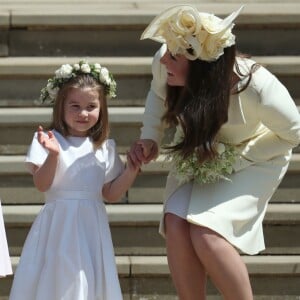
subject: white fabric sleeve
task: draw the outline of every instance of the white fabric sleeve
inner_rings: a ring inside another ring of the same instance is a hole
[[[110,139],[105,142],[105,159],[106,165],[105,178],[105,182],[103,183],[107,183],[113,180],[117,177],[123,172],[124,168],[124,164],[121,160],[120,157],[117,152],[116,147],[115,141],[111,139]]]
[[[48,155],[48,150],[45,149],[38,141],[37,136],[37,132],[35,132],[32,142],[27,152],[27,154],[25,158],[26,167],[32,175],[34,166],[42,166],[45,161]]]
[[[270,130],[252,140],[248,144],[241,154],[248,159],[257,162],[269,160],[275,157],[286,153],[300,143],[300,116],[297,108],[289,93],[285,87],[276,77],[263,67],[260,67],[257,71],[253,73],[254,87],[258,93],[261,100],[258,106],[257,111],[260,117],[261,122]]]
[[[151,139],[157,142],[158,145],[160,145],[164,132],[165,127],[161,120],[162,117],[166,109],[164,104],[166,96],[166,84],[167,73],[165,67],[160,63],[160,59],[164,54],[166,50],[166,45],[163,45],[156,53],[153,59],[152,66],[152,76],[153,76],[150,89],[147,96],[145,105],[145,109],[143,117],[143,125],[141,129],[141,139]]]

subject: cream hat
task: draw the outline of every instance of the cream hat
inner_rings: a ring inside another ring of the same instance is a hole
[[[222,19],[212,14],[199,12],[195,7],[184,5],[179,5],[170,8],[158,15],[148,26],[142,34],[141,39],[150,39],[162,43],[166,43],[169,50],[173,55],[179,54],[183,54],[190,60],[200,59],[208,62],[217,60],[224,52],[224,48],[229,47],[235,44],[235,35],[232,34],[233,22],[242,10],[243,6],[224,19]]]

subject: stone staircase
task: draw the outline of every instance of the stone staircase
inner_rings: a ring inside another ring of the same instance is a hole
[[[0,0],[0,191],[12,264],[16,267],[26,235],[43,202],[43,196],[34,189],[31,177],[26,171],[23,163],[25,154],[35,129],[40,124],[47,125],[50,119],[51,108],[35,106],[41,88],[59,65],[85,58],[92,62],[98,62],[109,67],[118,82],[118,98],[109,102],[111,136],[115,139],[123,159],[125,151],[139,135],[145,98],[150,84],[152,56],[159,45],[153,42],[139,40],[141,32],[158,12],[177,3],[188,3],[197,6],[200,10],[213,12],[220,16],[226,15],[241,5],[239,1],[195,1],[97,0],[30,0]],[[157,161],[145,166],[134,184],[119,204],[107,205],[108,212],[124,299],[162,300],[177,299],[170,277],[166,259],[164,240],[158,235],[157,230],[162,208],[162,194],[169,166],[161,155]],[[256,299],[300,300],[300,151],[295,149],[289,171],[269,204],[264,224],[267,250],[257,256],[243,256],[249,271]],[[300,105],[300,4],[298,0],[288,2],[247,0],[243,13],[237,20],[236,32],[241,51],[253,54],[254,58],[278,76],[287,87],[298,105]],[[0,300],[7,300],[13,276],[0,280]],[[210,283],[208,290],[210,300],[221,299],[218,293]]]

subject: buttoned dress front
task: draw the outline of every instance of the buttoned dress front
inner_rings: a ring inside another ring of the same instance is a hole
[[[170,174],[167,179],[164,201],[164,207],[159,231],[163,236],[165,232],[164,223],[164,213],[171,212],[194,224],[207,227],[218,233],[243,252],[249,254],[255,254],[265,249],[262,224],[269,201],[287,171],[291,157],[292,149],[300,143],[300,117],[296,105],[286,89],[275,76],[261,65],[253,74],[250,84],[244,91],[237,95],[231,95],[228,116],[228,122],[222,126],[218,134],[218,141],[235,146],[239,154],[234,165],[234,172],[229,177],[230,181],[222,180],[215,183],[205,184],[200,184],[193,181],[182,186],[176,178]],[[141,136],[142,139],[152,139],[160,145],[164,131],[164,126],[160,120],[165,110],[164,103],[166,95],[166,69],[159,61],[166,50],[166,45],[163,45],[154,58],[152,66],[153,78],[150,90],[147,97]],[[244,74],[248,74],[254,60],[237,58],[240,69]],[[248,78],[241,78],[240,88]]]
[[[58,164],[53,184],[45,194],[45,203],[34,222],[26,240],[15,276],[9,300],[118,300],[122,299],[107,214],[102,197],[102,185],[117,177],[123,169],[123,164],[116,152],[114,140],[106,140],[100,149],[94,150],[90,137],[64,137],[53,129],[55,136],[59,143],[60,151]],[[36,133],[27,155],[26,161],[31,171],[33,165],[41,166],[49,153],[38,143]]]

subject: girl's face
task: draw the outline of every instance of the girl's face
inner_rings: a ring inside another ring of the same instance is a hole
[[[168,85],[173,86],[183,86],[185,85],[189,69],[189,62],[187,58],[183,55],[178,55],[174,56],[167,50],[165,54],[161,57],[160,62],[166,66],[168,76],[167,77],[167,81]]]
[[[94,126],[97,122],[99,117],[100,111],[100,105],[99,94],[97,90],[89,88],[79,89],[74,89],[69,90],[66,98],[64,104],[64,120],[68,127],[68,131],[70,135],[80,137],[87,136],[88,130]]]

